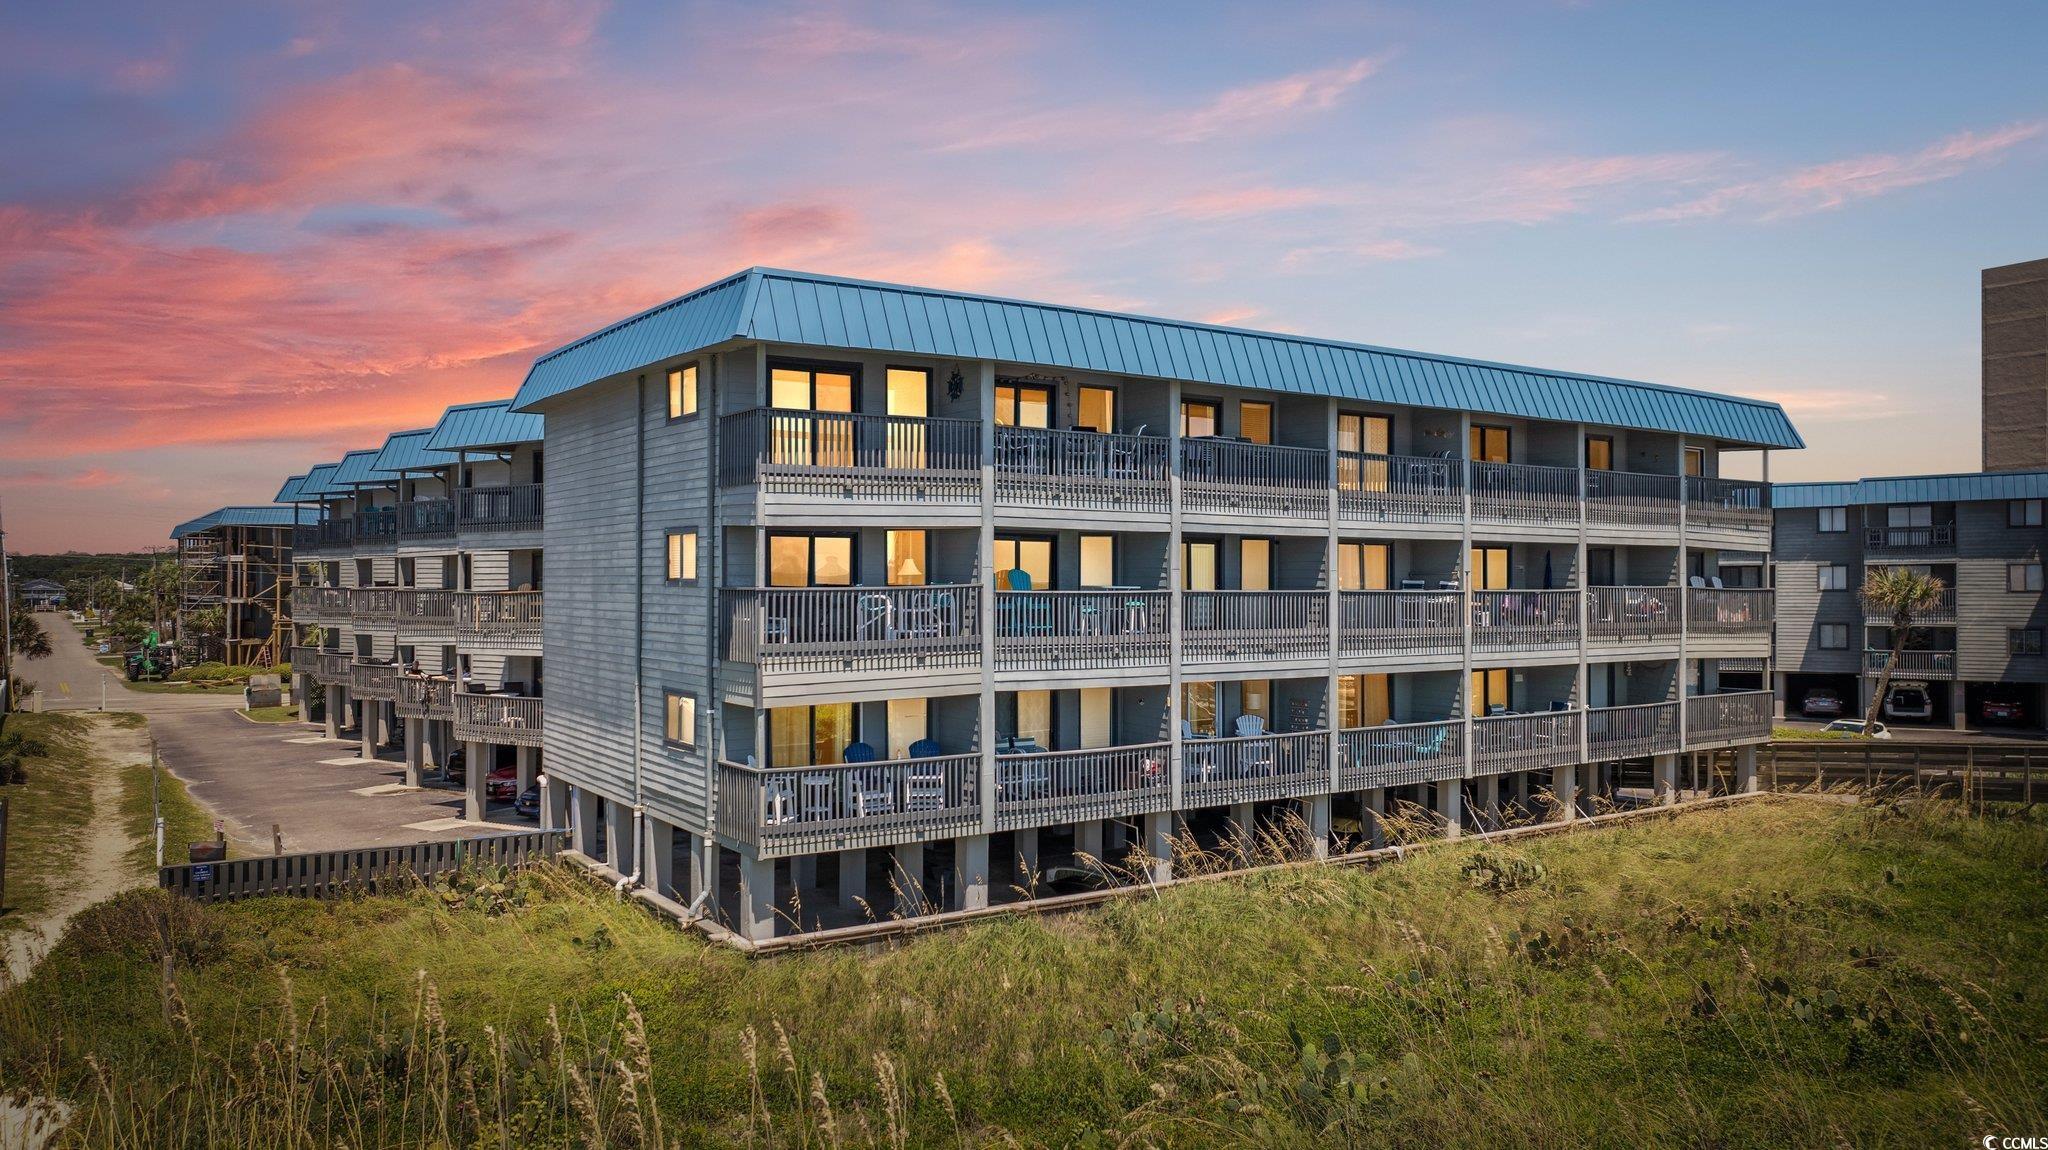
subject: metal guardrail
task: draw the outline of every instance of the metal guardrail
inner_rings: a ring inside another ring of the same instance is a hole
[[[457,526],[460,531],[500,531],[540,529],[543,519],[543,484],[523,484],[485,487],[460,488],[456,492]]]
[[[1776,790],[1854,787],[1869,791],[1909,788],[1920,795],[1955,797],[1972,802],[1997,801],[2033,803],[2048,798],[2048,745],[2041,749],[1968,743],[1921,743],[1856,739],[1839,741],[1806,740],[1775,742],[1766,747],[1758,765],[1764,786]]]
[[[1774,694],[1769,689],[1693,696],[1686,699],[1686,747],[1690,749],[1723,743],[1767,738],[1771,730]]]
[[[1681,630],[1680,606],[1682,590],[1676,586],[1601,586],[1588,588],[1586,630],[1590,642],[1606,642],[1677,637]]]
[[[351,669],[350,689],[353,696],[360,699],[379,701],[396,701],[400,668],[394,664],[365,663],[357,662]]]
[[[727,658],[775,671],[822,670],[908,670],[918,668],[978,665],[981,651],[980,586],[968,584],[903,587],[888,586],[728,589],[721,594],[726,610]]]
[[[1330,597],[1326,591],[1187,591],[1182,594],[1183,655],[1189,662],[1254,661],[1264,658],[1295,658],[1327,653],[1330,622],[1329,615]]]
[[[524,866],[553,855],[567,844],[566,831],[518,831],[469,839],[425,842],[396,846],[261,856],[210,863],[172,865],[158,868],[158,887],[197,902],[221,902],[264,896],[327,898],[357,892],[399,889],[477,864]]]
[[[1586,515],[1589,524],[1632,526],[1675,526],[1678,521],[1681,492],[1680,476],[1588,469],[1585,473]]]
[[[1911,527],[1879,527],[1865,529],[1865,550],[1878,552],[1895,551],[1919,551],[1954,548],[1956,538],[1954,524],[1936,524],[1931,526]]]
[[[1000,829],[1017,829],[1097,818],[1167,810],[1170,797],[1168,764],[1171,758],[1171,743],[1159,742],[1149,744],[997,756],[996,826]]]
[[[1594,762],[1677,752],[1680,748],[1679,721],[1679,704],[1675,700],[1643,704],[1589,709],[1586,713],[1588,760]]]
[[[1524,525],[1575,525],[1579,518],[1580,471],[1576,468],[1488,462],[1471,462],[1472,510],[1473,519]]]
[[[1330,731],[1308,731],[1186,740],[1182,744],[1182,788],[1185,807],[1271,800],[1327,792],[1330,786],[1329,753]]]
[[[1247,443],[1215,436],[1180,440],[1183,503],[1186,510],[1242,512],[1306,519],[1327,518],[1330,483],[1330,453],[1322,449]]]
[[[1340,652],[1351,655],[1390,651],[1423,654],[1453,655],[1462,651],[1463,636],[1459,621],[1464,599],[1460,591],[1372,590],[1339,592]]]
[[[1899,653],[1898,665],[1892,670],[1895,678],[1951,679],[1955,677],[1955,651],[1908,650]],[[1864,674],[1870,676],[1881,675],[1891,656],[1890,651],[1864,651]]]
[[[1463,517],[1463,462],[1439,457],[1417,457],[1341,451],[1336,453],[1336,479],[1339,519],[1352,523],[1458,523]]]
[[[1167,437],[1002,426],[994,429],[995,500],[999,503],[1110,511],[1165,513],[1169,507],[1170,441]]]
[[[1471,594],[1474,648],[1490,651],[1575,648],[1578,644],[1582,592],[1574,589],[1543,590],[1476,591]]]
[[[1171,632],[1169,591],[1000,591],[995,594],[997,668],[1049,670],[1150,666],[1164,666],[1169,659]]]
[[[457,684],[451,679],[426,677],[414,675],[401,675],[397,680],[394,710],[398,717],[449,720],[454,717],[454,696]]]

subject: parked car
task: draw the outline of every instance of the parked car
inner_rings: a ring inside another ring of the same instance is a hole
[[[485,790],[487,799],[494,801],[514,801],[518,788],[516,772],[513,767],[500,767],[487,774]]]
[[[1861,719],[1837,719],[1826,726],[1824,730],[1830,732],[1841,732],[1854,735],[1861,735],[1865,733],[1866,721]],[[1869,723],[1868,737],[1879,739],[1891,739],[1892,735],[1883,723]]]
[[[448,783],[459,785],[466,783],[466,754],[464,748],[456,747],[450,751],[443,768],[443,780]]]
[[[1980,716],[1983,721],[1989,723],[2020,723],[2024,721],[2024,706],[2016,701],[1997,699],[1985,699],[1980,706]]]
[[[1801,706],[1802,714],[1809,717],[1840,717],[1843,713],[1843,704],[1841,698],[1835,691],[1828,689],[1816,689],[1806,693]]]
[[[536,785],[530,785],[518,795],[514,807],[515,813],[522,816],[537,818],[540,816],[540,788]]]
[[[1934,712],[1932,697],[1924,684],[1910,683],[1906,684],[1894,684],[1888,692],[1883,711],[1886,716],[1893,719],[1932,719]]]
[[[1040,892],[1046,894],[1066,894],[1083,893],[1107,889],[1113,885],[1107,876],[1095,868],[1079,866],[1049,866],[1040,871],[1037,887]]]

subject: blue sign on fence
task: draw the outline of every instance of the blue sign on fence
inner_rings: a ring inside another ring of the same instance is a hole
[[[192,881],[201,883],[212,881],[214,868],[211,864],[197,864],[192,867],[191,875]]]

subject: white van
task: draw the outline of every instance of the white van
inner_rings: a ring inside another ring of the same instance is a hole
[[[1931,719],[1934,713],[1932,697],[1925,682],[1893,682],[1889,687],[1883,710],[1886,716],[1893,719],[1924,720]]]

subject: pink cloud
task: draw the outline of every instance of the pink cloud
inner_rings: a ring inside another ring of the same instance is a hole
[[[1384,66],[1384,57],[1365,57],[1341,66],[1308,71],[1225,90],[1206,106],[1185,117],[1171,137],[1184,142],[1196,142],[1227,132],[1268,123],[1300,113],[1322,112],[1333,108],[1345,95]]]

